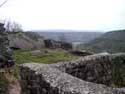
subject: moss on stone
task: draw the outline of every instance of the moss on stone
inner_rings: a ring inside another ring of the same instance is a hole
[[[119,54],[115,55],[112,61],[113,63],[113,82],[116,86],[121,87],[125,87],[125,54],[120,54],[118,55]]]

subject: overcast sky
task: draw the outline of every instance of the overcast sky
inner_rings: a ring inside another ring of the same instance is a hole
[[[22,24],[23,29],[28,30],[41,30],[56,29],[83,30],[91,30],[106,31],[120,29],[125,29],[125,0],[9,0],[4,6],[0,8],[0,20],[5,19],[10,19]],[[5,0],[0,0],[0,4],[1,3]]]

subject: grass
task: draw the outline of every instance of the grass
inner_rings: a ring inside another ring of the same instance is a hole
[[[16,77],[18,78],[19,74],[18,76],[19,72],[18,66],[19,64],[28,63],[32,63],[30,62],[47,64],[55,63],[61,61],[69,61],[77,58],[77,57],[69,53],[62,50],[58,51],[54,51],[46,53],[47,54],[36,55],[32,55],[31,50],[18,50],[14,52],[13,57],[16,63],[14,68],[13,71],[15,72],[13,72]],[[44,48],[43,50],[45,50]]]
[[[72,54],[69,53],[62,50],[58,51],[53,51],[53,50],[50,52],[44,54],[38,55],[32,55],[31,50],[18,50],[14,52],[13,57],[15,61],[16,64],[15,65],[12,69],[12,75],[18,79],[19,77],[19,71],[18,66],[21,64],[26,63],[30,63],[32,62],[37,63],[41,63],[48,64],[55,63],[61,61],[68,61],[74,59],[78,58],[77,57],[72,55]],[[3,75],[3,74],[0,73],[0,94],[6,94],[6,92],[8,84]],[[48,49],[43,49],[43,51],[46,50]]]
[[[19,51],[15,51],[13,57],[17,64],[30,63],[31,62],[42,63],[46,64],[55,63],[59,61],[68,61],[74,59],[76,59],[76,56],[74,56],[71,54],[67,52],[61,51],[56,51],[49,53],[41,55],[37,55],[39,56],[35,55],[37,56],[31,54],[31,51],[29,50],[17,50]]]

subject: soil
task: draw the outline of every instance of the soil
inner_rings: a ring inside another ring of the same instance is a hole
[[[14,75],[8,72],[6,72],[5,74],[4,72],[4,77],[8,84],[7,89],[7,94],[20,94],[21,90],[20,84],[18,80],[16,80],[18,79],[14,77]]]

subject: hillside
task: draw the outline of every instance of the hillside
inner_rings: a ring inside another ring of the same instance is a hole
[[[118,31],[114,31],[108,32],[104,34],[100,37],[93,40],[88,43],[78,46],[83,49],[87,49],[95,52],[100,52],[105,51],[113,53],[111,52],[115,53],[113,52],[125,52],[125,30],[116,30]]]
[[[43,37],[38,35],[37,33],[31,32],[21,32],[17,33],[9,33],[9,37],[8,35],[10,47],[18,48],[23,49],[32,49],[45,47],[44,46],[43,38],[44,39]]]
[[[73,43],[77,42],[81,43],[85,43],[91,40],[93,40],[93,39],[98,37],[102,35],[103,33],[95,31],[79,31],[65,30],[50,30],[46,31],[35,31],[39,33],[37,34],[39,34],[45,38],[48,39],[53,39],[59,41],[61,41],[63,39],[67,42],[72,42]]]

